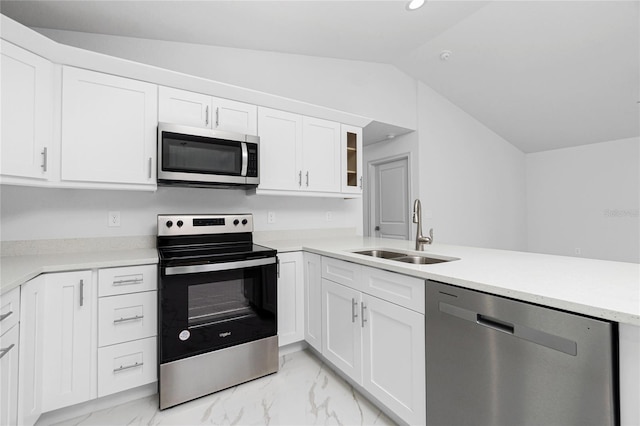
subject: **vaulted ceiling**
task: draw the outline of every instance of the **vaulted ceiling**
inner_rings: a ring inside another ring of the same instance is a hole
[[[237,1],[1,1],[0,12],[27,26],[184,42],[383,63],[390,64],[430,86],[526,153],[638,136],[640,117],[640,3],[636,1],[545,1],[541,0],[479,1],[433,0],[417,11],[406,11],[406,1]],[[442,51],[449,51],[448,59],[442,60]]]

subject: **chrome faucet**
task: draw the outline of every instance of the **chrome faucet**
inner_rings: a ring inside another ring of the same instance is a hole
[[[424,250],[424,244],[432,244],[433,240],[433,228],[431,228],[429,232],[429,236],[422,236],[421,217],[421,203],[419,199],[414,200],[413,213],[413,223],[417,223],[417,230],[416,235],[415,250],[420,251]]]

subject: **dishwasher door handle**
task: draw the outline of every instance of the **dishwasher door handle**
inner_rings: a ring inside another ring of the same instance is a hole
[[[477,315],[476,322],[481,325],[500,331],[510,334],[514,334],[514,325],[488,316],[483,315],[478,313]]]

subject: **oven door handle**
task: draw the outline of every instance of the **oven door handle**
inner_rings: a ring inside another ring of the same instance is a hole
[[[268,258],[256,259],[241,261],[207,264],[182,266],[168,267],[164,268],[165,275],[178,275],[196,273],[221,271],[237,269],[250,267],[267,265],[272,264],[276,264],[276,257],[270,257]]]

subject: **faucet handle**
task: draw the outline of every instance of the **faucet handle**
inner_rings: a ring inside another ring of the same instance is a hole
[[[429,237],[430,241],[429,244],[431,244],[432,243],[434,238],[433,235],[433,228],[430,228],[429,233]]]

